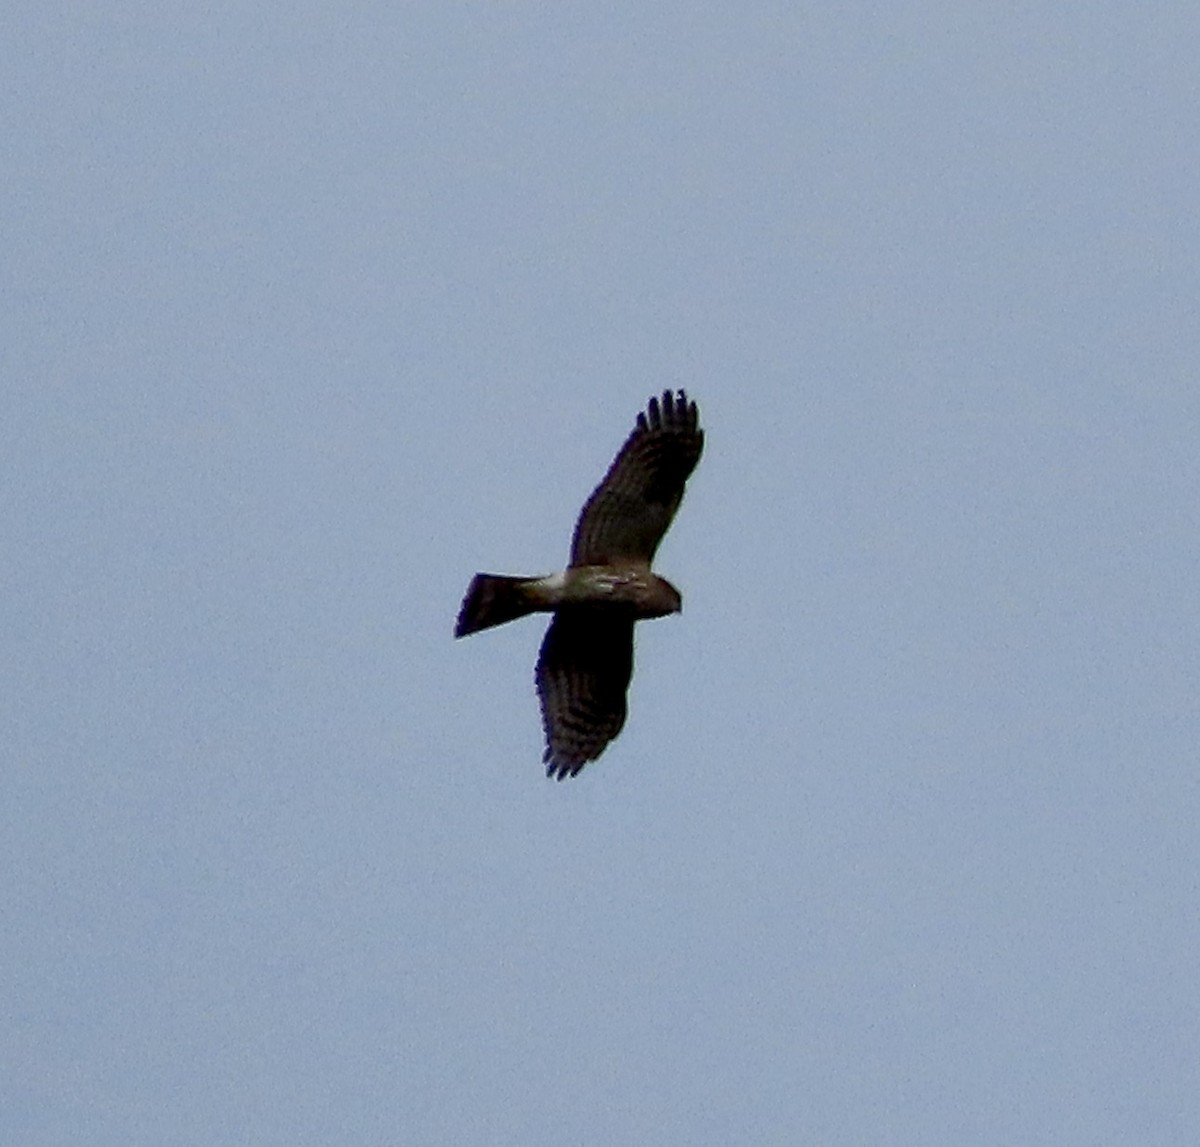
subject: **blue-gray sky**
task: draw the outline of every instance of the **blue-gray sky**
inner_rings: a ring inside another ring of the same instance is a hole
[[[1200,1137],[1200,624],[1200,175],[1200,9],[1191,3],[989,4],[195,4],[15,4],[6,13],[0,456],[0,842],[0,1141],[21,1145],[628,1144],[1194,1144]],[[700,401],[708,447],[658,565],[685,593],[684,615],[642,626],[626,733],[574,782],[545,781],[531,670],[543,625],[533,619],[455,644],[451,622],[473,571],[546,572],[563,564],[575,515],[650,394],[679,385]]]

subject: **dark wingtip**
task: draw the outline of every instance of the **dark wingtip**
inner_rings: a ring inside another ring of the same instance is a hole
[[[645,410],[638,413],[636,423],[637,431],[642,433],[680,427],[692,430],[698,429],[698,408],[696,402],[688,398],[686,389],[680,388],[674,391],[667,389],[649,399]]]
[[[473,578],[463,599],[455,622],[454,635],[456,639],[472,634],[480,628],[476,623],[477,601],[477,591],[481,577],[477,574]]]
[[[648,420],[649,424],[652,428],[657,430],[661,427],[663,419],[659,400],[656,395],[650,399],[648,405]]]
[[[543,756],[543,760],[546,765],[546,776],[560,782],[566,779],[577,776],[587,762],[581,761],[573,763],[566,761],[561,761],[553,757],[549,747]]]
[[[469,627],[466,615],[466,606],[464,601],[455,622],[454,631],[453,635],[455,639],[461,638],[468,635],[472,631]]]
[[[660,397],[650,398],[649,405],[652,425],[657,429],[663,426],[674,426],[685,425],[694,429],[698,422],[698,407],[694,400],[689,400],[686,389],[680,388],[674,391],[665,389]],[[639,414],[639,422],[644,418]]]

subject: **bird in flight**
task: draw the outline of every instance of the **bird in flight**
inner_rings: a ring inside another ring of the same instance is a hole
[[[651,561],[682,500],[687,479],[700,459],[703,443],[696,404],[681,390],[651,399],[606,474],[583,507],[575,528],[568,568],[543,578],[477,573],[470,583],[456,622],[455,637],[462,637],[534,612],[552,612],[535,670],[546,742],[543,759],[548,775],[563,780],[597,758],[619,733],[627,717],[626,692],[632,675],[634,622],[680,612],[682,599],[674,586],[651,571]]]

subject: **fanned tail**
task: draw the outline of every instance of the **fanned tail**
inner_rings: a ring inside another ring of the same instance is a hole
[[[484,629],[502,624],[533,612],[534,606],[525,590],[528,585],[539,580],[535,578],[479,573],[472,580],[462,604],[455,627],[455,637],[462,637]]]

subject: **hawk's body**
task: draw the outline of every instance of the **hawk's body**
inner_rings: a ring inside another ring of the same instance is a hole
[[[653,399],[579,516],[572,544],[570,566],[561,573],[536,579],[478,573],[471,583],[457,621],[455,636],[463,636],[538,610],[554,613],[538,659],[537,680],[547,744],[544,756],[549,776],[570,777],[599,755],[620,730],[626,716],[626,691],[632,672],[633,622],[680,611],[679,591],[650,570],[652,558],[681,501],[687,479],[698,461],[704,444],[695,403],[669,391]]]

